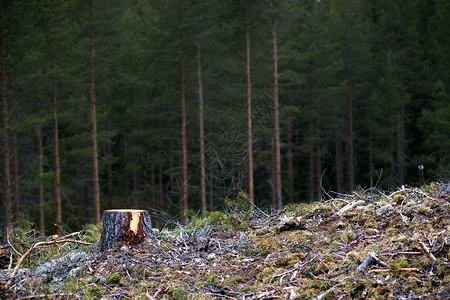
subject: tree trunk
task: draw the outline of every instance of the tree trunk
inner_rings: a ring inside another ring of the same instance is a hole
[[[143,242],[148,239],[153,235],[151,229],[151,221],[149,213],[145,210],[123,209],[116,210],[107,210],[103,212],[103,226],[101,238],[99,244],[100,251],[104,251],[111,248],[118,242],[129,245],[135,245]]]
[[[162,162],[160,162],[159,165],[158,179],[159,183],[159,203],[160,209],[163,209],[164,205],[164,194],[163,177],[163,169]]]
[[[198,76],[199,110],[199,119],[200,141],[200,169],[201,173],[200,177],[201,183],[201,199],[202,215],[204,215],[207,209],[206,194],[205,156],[204,133],[204,123],[203,100],[203,94],[202,79],[201,56],[201,48],[200,39],[197,42],[197,70]]]
[[[42,130],[39,126],[38,131],[38,138],[37,136],[38,142],[38,146],[39,168],[39,179],[40,177],[39,184],[39,217],[40,215],[39,222],[39,228],[41,233],[45,235],[45,224],[44,203],[44,184],[43,179],[42,181],[44,171],[43,164],[44,157],[43,156]]]
[[[282,209],[282,196],[281,167],[280,134],[279,111],[279,102],[278,79],[278,68],[277,45],[277,33],[275,11],[275,4],[274,2],[272,7],[273,11],[272,37],[273,47],[273,67],[274,89],[274,121],[275,155],[275,182],[276,204],[276,209],[279,213]]]
[[[55,68],[55,62],[56,58],[55,49],[55,39],[54,26],[53,21],[54,17],[52,9],[52,4],[51,0],[50,0],[51,20],[50,30],[51,36],[51,59],[52,81],[52,94],[53,104],[54,138],[54,143],[55,177],[55,187],[56,209],[56,224],[59,232],[61,224],[61,192],[60,169],[59,142],[58,117],[57,100],[57,96]]]
[[[90,91],[92,110],[91,109],[92,127],[92,132],[93,154],[93,193],[95,212],[95,223],[98,224],[100,223],[100,193],[98,168],[98,156],[97,133],[96,108],[95,76],[94,61],[95,55],[94,41],[93,30],[93,16],[92,1],[89,1],[89,17],[90,27],[89,31],[90,49],[91,60],[90,61],[90,68],[91,82]]]
[[[373,178],[374,171],[373,160],[373,147],[372,142],[373,144],[372,138],[373,140],[372,133],[372,111],[371,113],[372,106],[372,102],[370,96],[368,99],[368,108],[367,106],[368,112],[368,118],[367,118],[369,122],[368,131],[368,149],[369,161],[370,183],[370,188],[374,187]]]
[[[341,188],[342,184],[341,175],[342,168],[341,161],[342,161],[341,154],[341,148],[339,132],[338,125],[337,117],[336,116],[338,112],[336,110],[333,115],[334,131],[335,156],[335,166],[336,170],[335,174],[336,178],[336,190],[339,194],[341,192]]]
[[[315,145],[314,138],[314,122],[313,118],[310,117],[308,121],[309,135],[310,139],[309,144],[308,167],[308,183],[309,197],[309,201],[314,201],[315,188],[314,183],[315,171],[314,173],[315,168],[314,159],[314,149]]]
[[[20,203],[19,182],[19,163],[18,159],[17,142],[17,136],[16,132],[12,132],[12,158],[13,176],[14,198],[14,210],[15,218],[16,220],[19,216],[20,208]]]
[[[272,191],[271,198],[271,205],[272,211],[276,213],[278,212],[277,204],[277,200],[276,181],[276,175],[275,156],[275,149],[274,140],[272,137],[271,148],[272,155],[271,174],[271,181],[270,179],[271,187],[271,193]]]
[[[2,19],[1,30],[1,62],[2,84],[2,102],[3,124],[3,153],[3,199],[6,211],[5,214],[5,226],[11,221],[12,214],[11,193],[10,187],[11,185],[10,164],[10,156],[8,128],[9,126],[9,116],[7,96],[6,92],[7,86],[6,67],[5,62],[6,58],[5,47],[5,41],[3,23],[4,23]],[[1,12],[1,18],[3,18],[3,9]]]
[[[317,200],[321,202],[321,197],[322,193],[321,184],[322,169],[321,160],[321,137],[320,116],[320,108],[318,103],[316,103],[316,115],[315,128],[316,150],[316,173],[317,187],[316,185],[317,193]]]
[[[354,191],[355,186],[354,155],[353,130],[353,99],[352,76],[352,59],[350,45],[350,37],[347,42],[347,80],[348,84],[347,107],[348,116],[347,135],[347,155],[348,159],[349,181],[349,185],[350,193]],[[348,37],[351,33],[351,25],[348,25]]]
[[[209,187],[209,207],[212,212],[214,209],[214,187],[215,177],[213,173],[213,164],[212,162],[209,169],[210,174]]]
[[[155,156],[153,152],[153,148],[150,144],[150,151],[149,155],[150,167],[149,165],[150,171],[150,189],[151,187],[150,194],[150,207],[154,208],[157,206],[156,203],[156,193],[155,174],[155,165],[154,160],[155,162]]]
[[[293,185],[294,181],[293,174],[293,167],[292,138],[292,119],[290,114],[288,111],[287,137],[287,154],[288,176],[288,195],[289,203],[293,204],[294,200],[294,190]]]
[[[113,186],[113,180],[112,161],[111,163],[112,155],[112,142],[110,139],[107,143],[107,154],[108,158],[107,167],[107,174],[108,194],[108,208],[112,208],[113,202],[112,204]]]
[[[186,132],[187,128],[186,113],[185,92],[184,55],[182,44],[183,37],[181,29],[183,22],[182,7],[182,3],[180,0],[180,82],[181,104],[181,136],[182,158],[182,180],[181,211],[181,217],[183,222],[186,223],[187,221],[187,217],[186,213],[188,208],[188,192],[187,157],[187,141]]]
[[[397,152],[396,150],[397,173],[396,175],[399,185],[403,185],[405,182],[405,145],[404,122],[405,108],[400,97],[398,90],[396,88],[395,94],[398,107],[397,116],[397,129],[396,140]]]
[[[245,35],[246,49],[246,68],[247,90],[247,132],[248,154],[248,167],[249,177],[248,181],[249,201],[250,201],[249,208],[250,211],[253,211],[254,207],[253,208],[254,202],[254,193],[253,170],[253,161],[252,138],[252,114],[251,91],[250,63],[250,49],[249,32],[247,27],[246,29]]]

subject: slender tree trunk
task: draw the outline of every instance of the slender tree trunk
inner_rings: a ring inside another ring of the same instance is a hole
[[[155,170],[154,157],[153,147],[150,146],[149,160],[150,162],[150,188],[151,188],[150,192],[150,196],[151,200],[150,207],[156,207],[156,197],[155,186],[156,188],[155,179]]]
[[[249,32],[246,26],[245,36],[246,50],[246,68],[247,90],[247,132],[248,154],[248,168],[249,176],[248,180],[249,202],[250,200],[249,210],[253,212],[254,208],[253,205],[255,204],[254,199],[254,192],[253,169],[253,152],[252,145],[253,147],[252,130],[252,113],[251,88],[250,65],[250,45]]]
[[[56,224],[59,231],[61,224],[61,190],[60,167],[59,142],[58,118],[57,91],[55,69],[56,54],[55,49],[55,39],[54,26],[53,21],[54,17],[52,9],[52,0],[50,0],[50,7],[52,18],[50,27],[51,39],[51,59],[52,81],[52,98],[53,102],[54,140],[55,181],[55,187],[56,209]]]
[[[293,174],[293,168],[292,139],[292,125],[291,123],[292,121],[290,113],[288,111],[287,137],[287,153],[288,175],[288,191],[289,203],[293,204],[294,200],[294,192],[293,185],[294,181]]]
[[[200,140],[200,169],[201,173],[200,177],[201,183],[201,199],[202,215],[204,215],[207,209],[206,194],[206,186],[205,163],[205,156],[204,127],[203,94],[202,78],[201,55],[201,46],[199,38],[197,44],[197,73],[198,77],[199,109],[199,118]]]
[[[44,163],[43,148],[42,129],[39,124],[37,127],[37,151],[39,164],[38,168],[39,176],[39,197],[38,201],[39,207],[39,229],[42,234],[45,234],[45,224],[44,201],[44,183],[42,179],[44,172]],[[41,115],[41,95],[40,97],[41,85],[38,83],[36,96],[37,100],[37,105],[36,107],[38,117]]]
[[[314,151],[315,146],[314,135],[314,122],[313,118],[310,117],[308,123],[309,132],[311,139],[309,143],[309,147],[308,168],[308,178],[309,200],[314,202],[315,186],[314,182],[315,174]]]
[[[351,193],[354,190],[355,186],[354,161],[354,156],[353,133],[353,101],[352,78],[352,60],[350,44],[351,26],[349,23],[347,27],[348,32],[347,49],[347,80],[348,84],[347,107],[348,120],[347,131],[347,147],[349,178],[349,187]]]
[[[320,117],[320,108],[318,102],[316,105],[316,117],[315,126],[316,148],[316,169],[317,187],[316,185],[317,191],[317,201],[321,201],[322,190],[321,187],[322,166],[321,165],[321,138]]]
[[[336,170],[335,174],[336,178],[336,190],[339,194],[341,191],[342,182],[341,175],[342,169],[342,165],[341,148],[340,139],[338,127],[337,114],[338,114],[337,110],[333,113],[334,133],[335,155],[335,166]]]
[[[44,183],[42,180],[44,171],[43,164],[44,157],[43,156],[43,148],[42,135],[42,131],[40,127],[38,127],[37,137],[38,145],[39,168],[39,179],[40,177],[39,184],[39,224],[40,232],[45,235],[45,224],[44,203]]]
[[[128,194],[130,193],[129,178],[129,167],[128,148],[128,138],[127,134],[124,134],[123,141],[123,148],[124,154],[123,152],[124,160],[124,181],[126,193]]]
[[[186,223],[187,219],[186,212],[188,208],[188,178],[187,161],[186,120],[186,114],[185,91],[184,56],[182,45],[183,36],[181,29],[183,23],[182,4],[180,0],[180,83],[181,105],[181,136],[182,158],[182,195],[181,200],[182,206],[181,213],[183,222]]]
[[[133,207],[136,209],[138,209],[140,205],[139,193],[138,180],[137,161],[137,156],[136,154],[132,154],[131,156],[132,164],[132,171],[133,191],[132,193],[133,197]],[[136,141],[134,141],[134,145],[136,145]]]
[[[108,195],[108,208],[111,209],[112,209],[113,203],[112,204],[113,190],[113,175],[111,159],[112,153],[112,141],[108,141],[107,146],[107,157],[108,155],[107,169]]]
[[[213,172],[213,165],[211,162],[210,171],[209,169],[210,174],[209,187],[209,205],[210,211],[213,211],[214,207],[214,186],[215,178]]]
[[[405,161],[404,156],[405,158],[404,131],[404,119],[405,109],[401,99],[400,100],[399,92],[396,88],[395,95],[398,108],[397,115],[397,134],[396,139],[397,153],[396,157],[397,165],[397,178],[399,186],[405,184]]]
[[[149,156],[150,166],[150,206],[151,208],[155,208],[157,207],[156,194],[156,187],[155,158],[155,153],[153,152],[153,148],[154,147],[150,146],[150,152]]]
[[[278,77],[278,66],[277,43],[277,23],[275,15],[275,3],[273,3],[272,37],[273,47],[273,68],[274,90],[274,122],[275,156],[275,180],[276,202],[276,209],[279,213],[282,209],[282,193],[281,170],[281,162],[280,139],[279,104]]]
[[[160,209],[163,209],[164,205],[164,194],[163,177],[163,168],[162,163],[159,163],[159,170],[158,174],[159,186],[159,203]]]
[[[390,163],[390,173],[389,186],[393,186],[395,182],[395,152],[394,137],[394,133],[390,133],[389,136],[390,137],[389,144]]]
[[[19,184],[20,186],[19,179],[19,164],[17,146],[17,136],[16,132],[12,132],[12,149],[13,153],[12,158],[13,176],[14,198],[14,213],[16,217],[15,216],[16,220],[19,216],[20,208],[20,199]]]
[[[368,130],[368,149],[369,161],[370,187],[374,187],[373,178],[374,171],[373,160],[373,147],[372,142],[373,144],[372,127],[372,115],[371,111],[372,107],[372,103],[370,98],[369,96],[368,103],[368,119],[369,123]]]
[[[12,214],[11,191],[10,156],[9,135],[8,131],[9,125],[9,113],[7,97],[7,92],[6,94],[7,86],[6,66],[5,62],[6,58],[5,43],[5,36],[3,14],[3,8],[1,14],[1,63],[2,89],[2,102],[3,124],[4,133],[3,134],[3,200],[5,207],[5,226],[11,221]]]
[[[90,205],[89,196],[89,187],[87,183],[86,183],[83,188],[82,197],[84,212],[84,222],[87,223],[91,222],[89,215],[89,209]]]
[[[96,102],[95,79],[95,71],[94,67],[95,61],[94,35],[93,30],[93,17],[92,0],[89,0],[89,14],[90,28],[89,32],[90,50],[90,66],[91,84],[90,91],[92,110],[91,109],[92,127],[92,134],[93,156],[93,194],[95,210],[95,223],[99,224],[101,219],[100,204],[100,193],[98,168],[98,155],[97,132],[96,109]]]

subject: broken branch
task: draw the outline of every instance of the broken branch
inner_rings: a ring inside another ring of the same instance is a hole
[[[425,253],[430,259],[431,260],[434,262],[438,261],[437,260],[434,256],[429,250],[427,246],[426,246],[424,242],[420,241],[419,243]]]

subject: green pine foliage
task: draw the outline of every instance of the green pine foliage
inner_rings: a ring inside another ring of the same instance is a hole
[[[11,166],[17,157],[17,174],[11,169],[12,187],[16,182],[19,198],[13,198],[13,207],[38,225],[40,183],[44,184],[44,206],[46,227],[53,231],[55,220],[52,79],[56,79],[59,123],[63,218],[66,228],[74,230],[93,222],[94,214],[92,191],[92,126],[91,122],[89,29],[94,32],[98,138],[101,209],[134,207],[151,210],[160,227],[170,218],[179,218],[182,176],[181,159],[180,52],[183,52],[187,113],[187,132],[189,191],[189,206],[194,212],[200,210],[200,171],[198,106],[197,41],[201,44],[204,109],[207,202],[209,212],[223,208],[225,199],[237,199],[240,192],[247,192],[247,166],[245,32],[249,31],[252,92],[255,205],[269,209],[272,202],[274,161],[273,116],[272,14],[277,18],[283,200],[297,202],[314,201],[324,196],[323,190],[346,192],[356,186],[388,188],[404,184],[418,184],[417,165],[424,165],[426,180],[439,179],[449,168],[448,157],[450,120],[448,87],[450,79],[448,16],[450,8],[448,1],[358,1],[354,0],[286,1],[243,1],[226,0],[170,1],[154,0],[93,2],[93,23],[89,23],[88,4],[78,0],[43,2],[18,0],[1,2],[1,18],[3,49],[1,73],[7,81],[0,86],[8,102],[9,128],[0,127],[0,133],[10,137]],[[39,173],[38,136],[43,142],[43,173]],[[51,38],[55,45],[55,68],[51,66]],[[291,154],[292,172],[288,173],[288,150]],[[52,23],[55,30],[53,37],[50,31]]]

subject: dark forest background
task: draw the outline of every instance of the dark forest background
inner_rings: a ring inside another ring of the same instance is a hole
[[[319,201],[325,192],[350,193],[359,187],[385,189],[406,184],[419,185],[418,165],[424,165],[426,181],[447,178],[450,162],[446,157],[450,144],[450,97],[447,91],[450,81],[450,0],[323,0],[319,1],[217,0],[110,0],[106,1],[56,0],[43,1],[1,0],[1,62],[2,124],[1,128],[2,224],[20,215],[36,223],[41,230],[55,231],[54,223],[61,223],[72,230],[97,221],[99,209],[140,207],[163,219],[164,212],[176,219],[182,219],[183,169],[187,171],[187,207],[194,212],[202,210],[201,193],[206,190],[206,210],[222,209],[224,199],[245,198],[248,191],[249,153],[247,130],[247,96],[251,95],[254,199],[257,206],[268,209],[276,206],[276,144],[275,123],[278,119],[282,202]],[[277,74],[274,70],[274,33],[277,47]],[[200,146],[200,119],[204,127],[204,147]],[[247,71],[251,74],[251,94],[248,94]],[[199,96],[204,104],[200,114]],[[275,106],[275,97],[279,98],[279,107]],[[277,77],[277,94],[273,91]]]

